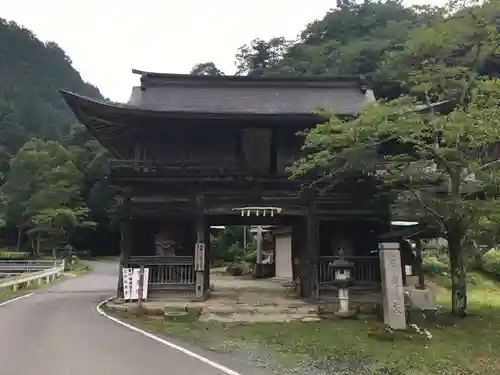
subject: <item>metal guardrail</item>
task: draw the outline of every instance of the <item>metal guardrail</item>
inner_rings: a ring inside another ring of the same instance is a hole
[[[52,268],[57,266],[61,261],[47,260],[17,260],[14,259],[10,260],[0,260],[0,276],[4,273],[22,273],[29,272],[40,271]]]
[[[17,288],[18,285],[23,284],[29,284],[32,282],[36,281],[40,282],[44,277],[49,281],[54,278],[61,275],[64,270],[65,266],[64,260],[59,260],[57,261],[4,261],[0,262],[0,275],[4,274],[9,277],[0,280],[0,288],[10,287]],[[10,273],[9,268],[12,270],[17,270],[21,268],[27,270],[23,273]]]

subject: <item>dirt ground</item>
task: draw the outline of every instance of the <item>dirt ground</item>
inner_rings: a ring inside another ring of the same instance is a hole
[[[231,276],[215,270],[211,275],[211,296],[205,301],[194,301],[188,297],[167,295],[161,298],[147,301],[143,303],[143,307],[146,311],[157,315],[166,312],[186,311],[199,310],[200,320],[204,321],[213,320],[223,322],[283,322],[297,320],[314,321],[318,320],[318,308],[316,304],[309,303],[297,297],[293,290],[287,290],[280,281],[271,279],[253,279],[249,276]],[[116,302],[108,304],[110,308],[123,311],[132,309],[136,307],[136,303],[120,303]]]

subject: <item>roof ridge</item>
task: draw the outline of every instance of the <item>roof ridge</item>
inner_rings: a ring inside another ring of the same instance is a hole
[[[318,87],[358,87],[363,90],[367,90],[367,84],[363,76],[359,75],[333,76],[291,76],[287,75],[271,76],[250,76],[228,75],[217,76],[197,75],[174,73],[166,73],[152,72],[135,69],[131,73],[141,75],[141,84],[145,87],[151,86],[172,85],[180,84],[184,85],[189,84],[213,84],[259,86],[269,85],[276,86],[296,86],[303,87],[307,86]]]

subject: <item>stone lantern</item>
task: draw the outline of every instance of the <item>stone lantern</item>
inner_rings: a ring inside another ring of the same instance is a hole
[[[343,251],[341,251],[340,258],[334,261],[330,266],[334,269],[335,273],[335,277],[331,284],[337,286],[338,290],[339,310],[335,314],[336,316],[345,318],[350,317],[354,315],[354,311],[349,309],[349,295],[348,288],[353,284],[352,277],[352,269],[354,264],[343,258]]]

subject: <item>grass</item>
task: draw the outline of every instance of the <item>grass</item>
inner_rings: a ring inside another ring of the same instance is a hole
[[[0,303],[32,292],[46,285],[48,285],[43,280],[41,284],[34,283],[33,281],[29,287],[24,284],[19,284],[17,290],[13,291],[13,287],[0,288]],[[56,279],[58,280],[51,282],[53,283],[58,281],[61,279]]]
[[[119,262],[120,258],[120,255],[115,255],[113,256],[105,256],[95,257],[91,259],[93,260],[107,262]]]
[[[78,261],[77,262],[68,264],[67,267],[67,272],[70,272],[75,275],[79,275],[87,272],[91,270],[90,269],[89,265],[84,262]]]
[[[236,325],[211,323],[204,324],[192,319],[170,322],[128,314],[120,314],[124,319],[153,331],[160,332],[219,352],[242,353],[253,356],[257,353],[266,353],[266,365],[277,368],[302,369],[303,373],[312,374],[324,372],[344,374],[427,375],[500,375],[500,283],[476,273],[470,273],[468,285],[469,307],[470,316],[464,319],[457,320],[444,313],[435,323],[424,323],[433,336],[430,340],[410,331],[388,335],[383,325],[374,318],[367,316],[355,320],[335,321],[326,321],[319,323],[295,323]],[[431,278],[431,282],[438,291],[437,298],[445,310],[450,307],[449,279],[440,276]]]
[[[28,255],[29,257],[29,253],[21,252],[16,252],[8,251],[5,249],[0,249],[0,258],[15,259],[25,259]]]

